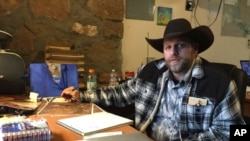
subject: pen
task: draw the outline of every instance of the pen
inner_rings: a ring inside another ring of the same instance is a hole
[[[72,91],[79,89],[79,87],[74,87],[74,89]]]
[[[63,93],[63,97],[66,99],[67,99],[71,102],[77,102],[78,100],[74,98],[71,94]],[[74,91],[80,88],[78,87],[74,87],[71,91],[73,92]]]

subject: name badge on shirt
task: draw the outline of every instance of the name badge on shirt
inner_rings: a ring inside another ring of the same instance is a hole
[[[207,104],[207,99],[205,99],[194,97],[189,97],[188,101],[188,105],[192,105],[201,106],[206,106]]]

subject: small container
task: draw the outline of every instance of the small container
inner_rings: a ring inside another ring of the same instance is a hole
[[[93,69],[89,69],[89,72],[87,80],[87,91],[91,92],[96,91],[97,85],[97,78],[95,72],[95,70]]]
[[[118,81],[120,81],[118,79],[118,75],[115,69],[112,69],[111,73],[110,74],[109,86],[112,87],[114,87],[120,84],[119,83]]]
[[[133,78],[135,74],[133,71],[126,71],[125,74],[125,80],[129,80]]]

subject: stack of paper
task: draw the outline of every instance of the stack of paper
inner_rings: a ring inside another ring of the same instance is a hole
[[[123,125],[128,124],[132,124],[133,122],[132,120],[116,115],[111,113],[105,112],[99,112],[97,113],[96,113],[80,116],[70,118],[62,119],[58,120],[57,123],[81,135],[84,135],[93,133],[107,129]]]

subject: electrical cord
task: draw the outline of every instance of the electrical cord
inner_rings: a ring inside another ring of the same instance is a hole
[[[213,25],[218,18],[219,14],[222,4],[222,1],[224,0],[220,0],[219,6],[217,11],[215,19],[208,25],[209,27]],[[199,0],[197,0],[194,10],[194,16],[195,20],[198,25],[201,25],[198,20],[196,14],[197,16],[197,8],[199,4]]]

